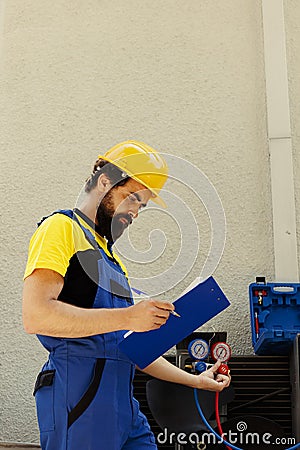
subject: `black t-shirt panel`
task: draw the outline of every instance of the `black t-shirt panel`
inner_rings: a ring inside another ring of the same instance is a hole
[[[93,249],[89,249],[84,251],[80,251],[76,253],[71,257],[67,271],[64,280],[64,285],[58,299],[66,303],[85,308],[92,308],[93,306],[98,288],[99,272],[98,265],[98,261],[101,257],[100,251]]]

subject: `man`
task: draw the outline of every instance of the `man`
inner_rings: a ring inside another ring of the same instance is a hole
[[[140,412],[138,402],[132,397],[132,383],[135,366],[119,349],[118,344],[124,336],[124,330],[144,331],[157,329],[165,323],[174,307],[172,303],[153,300],[145,300],[133,305],[126,269],[112,250],[113,243],[138,216],[140,210],[151,199],[163,205],[159,193],[167,178],[167,164],[155,150],[143,143],[135,141],[128,141],[116,145],[103,156],[99,156],[92,173],[85,185],[85,196],[79,207],[72,210],[61,210],[42,220],[32,238],[30,244],[28,261],[24,277],[23,310],[24,327],[27,332],[37,334],[40,341],[49,352],[49,358],[37,378],[34,393],[36,401],[42,449],[47,450],[136,450],[156,449],[155,440],[144,415]],[[198,376],[190,374],[174,366],[161,357],[144,369],[145,373],[164,380],[219,392],[230,384],[230,378],[216,373],[220,363],[216,363],[211,369]]]

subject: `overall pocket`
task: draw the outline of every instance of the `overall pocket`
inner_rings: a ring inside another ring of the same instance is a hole
[[[44,370],[38,374],[35,385],[33,394],[35,397],[37,409],[37,413],[38,421],[40,432],[45,432],[54,430],[55,423],[54,420],[54,386],[55,370]]]
[[[79,401],[74,407],[68,414],[68,428],[84,413],[95,397],[99,387],[106,360],[103,358],[98,358],[95,365],[93,377],[91,382],[87,389]]]
[[[128,306],[133,304],[133,302],[131,296],[130,290],[125,287],[114,280],[110,278],[110,290],[111,294],[124,304],[124,306]]]

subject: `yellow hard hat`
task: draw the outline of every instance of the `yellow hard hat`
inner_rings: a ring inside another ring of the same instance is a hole
[[[153,201],[164,207],[167,207],[165,203],[159,195],[159,193],[168,178],[168,167],[166,162],[158,152],[146,144],[145,143],[133,140],[127,140],[129,141],[122,142],[114,146],[103,155],[99,155],[98,157],[113,164],[150,190],[153,195]]]

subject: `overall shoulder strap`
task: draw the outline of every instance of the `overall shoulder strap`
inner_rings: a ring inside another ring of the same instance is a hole
[[[37,224],[37,226],[40,226],[43,222],[43,221],[49,217],[53,216],[55,214],[63,214],[75,221],[80,227],[83,231],[86,237],[86,238],[89,242],[95,249],[100,250],[95,238],[91,232],[80,223],[73,210],[69,209],[59,209],[48,215],[43,217]]]
[[[61,213],[66,215],[71,218],[73,218],[73,211],[69,209],[59,209],[61,210],[57,210],[46,216],[42,217],[42,219],[37,223],[37,227],[39,227],[43,222],[45,220],[49,217],[53,216],[54,214]]]

